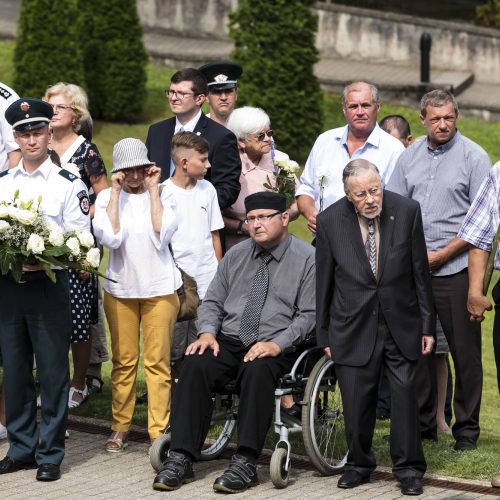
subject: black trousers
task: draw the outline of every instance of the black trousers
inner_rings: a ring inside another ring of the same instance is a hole
[[[414,382],[416,372],[417,362],[406,360],[395,343],[379,311],[379,323],[374,351],[368,364],[360,367],[335,364],[342,398],[347,441],[349,448],[346,470],[353,469],[366,476],[376,468],[376,462],[372,452],[372,441],[376,419],[376,407],[380,374],[383,366],[387,375],[391,391],[391,430],[390,451],[393,464],[393,473],[398,480],[407,477],[422,477],[426,470],[426,464],[422,448],[419,429],[419,415]]]
[[[171,411],[171,450],[185,452],[197,459],[209,429],[213,403],[211,394],[236,378],[236,389],[240,397],[238,412],[238,448],[245,448],[251,450],[258,456],[261,452],[272,420],[274,408],[274,392],[280,377],[290,371],[295,357],[292,353],[272,358],[261,358],[244,364],[243,358],[249,348],[243,346],[239,339],[220,335],[216,338],[220,346],[219,354],[216,358],[211,350],[207,350],[201,355],[191,355],[185,357],[177,385],[174,392]]]
[[[66,271],[56,271],[57,283],[52,283],[47,277],[17,285],[10,277],[0,277],[0,344],[3,355],[4,375],[4,388],[6,403],[6,419],[9,443],[8,457],[20,461],[35,461],[39,463],[61,464],[64,456],[68,406],[69,376],[69,364],[68,357],[71,329],[71,319],[68,277]],[[33,354],[36,358],[42,405],[39,429],[36,419],[36,394],[33,376]]]
[[[492,291],[492,297],[494,301],[495,305],[495,313],[493,329],[493,343],[495,360],[496,364],[497,374],[497,384],[500,393],[500,279],[495,285]]]
[[[442,277],[432,277],[432,285],[436,310],[440,319],[449,346],[455,369],[455,378],[453,406],[455,418],[455,422],[452,428],[453,436],[457,439],[464,437],[477,440],[480,432],[479,423],[479,418],[482,390],[483,377],[482,373],[481,328],[479,324],[470,322],[470,316],[466,308],[468,291],[468,276],[467,269],[456,274]]]

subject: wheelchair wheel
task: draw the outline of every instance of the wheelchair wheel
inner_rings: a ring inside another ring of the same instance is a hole
[[[168,452],[170,447],[171,436],[169,432],[160,436],[156,439],[151,447],[149,454],[150,454],[150,462],[155,471],[159,471],[163,463],[168,456]]]
[[[276,448],[273,453],[271,457],[270,466],[270,477],[273,484],[276,488],[280,489],[285,488],[288,484],[289,480],[289,476],[291,467],[286,470],[287,450],[283,448]]]
[[[333,361],[328,356],[323,356],[314,366],[308,378],[304,393],[302,415],[302,430],[305,449],[313,465],[324,475],[332,475],[342,473],[347,459],[348,447],[346,443],[344,421],[341,397],[337,382]]]
[[[214,408],[211,421],[211,425],[209,430],[207,439],[200,453],[200,460],[213,460],[220,456],[230,442],[233,433],[236,426],[236,418],[237,414],[238,398],[235,394],[223,395],[217,394],[214,399]]]

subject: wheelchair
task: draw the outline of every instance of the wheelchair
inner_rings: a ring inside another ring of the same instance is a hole
[[[290,372],[281,378],[275,392],[274,430],[280,436],[271,457],[270,466],[271,481],[276,488],[285,488],[289,482],[291,467],[291,444],[288,436],[301,433],[306,453],[311,462],[322,475],[333,475],[342,473],[347,459],[348,448],[346,443],[342,403],[333,361],[322,353],[322,349],[317,347],[303,347]],[[208,437],[200,455],[201,460],[213,460],[221,455],[229,443],[237,424],[238,404],[239,399],[233,382],[225,386],[224,390],[213,394],[214,405]],[[170,434],[167,432],[154,441],[150,451],[151,466],[158,472],[167,457],[170,443]],[[302,415],[300,421],[286,414],[281,407],[281,396],[292,394],[295,400],[302,406]]]

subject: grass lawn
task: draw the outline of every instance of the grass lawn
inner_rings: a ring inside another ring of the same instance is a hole
[[[500,471],[500,402],[496,380],[496,373],[492,348],[492,313],[489,313],[483,325],[483,346],[484,384],[481,417],[481,434],[478,450],[460,454],[452,451],[453,438],[440,436],[438,443],[424,443],[429,472],[466,478],[485,479]],[[102,122],[95,122],[94,140],[103,155],[107,168],[111,168],[112,147],[119,140],[125,137],[135,137],[145,141],[148,126],[153,122],[172,116],[163,92],[168,84],[172,69],[148,65],[147,99],[144,112],[136,124],[122,124]],[[481,144],[486,150],[494,162],[500,158],[500,124],[464,118],[459,120],[459,128],[465,135]],[[79,415],[107,419],[111,418],[111,394],[110,377],[111,363],[106,363],[104,367],[105,384],[103,393],[94,397],[73,413]],[[343,125],[344,121],[340,106],[340,97],[336,95],[324,95],[324,130]],[[425,133],[418,119],[418,111],[412,108],[383,103],[380,117],[396,113],[401,114],[409,120],[414,138]],[[12,59],[14,44],[10,41],[0,41],[0,80],[12,85],[13,75]],[[389,432],[388,422],[378,422],[374,442],[374,449],[380,464],[389,465],[390,461],[387,442],[381,437]],[[311,237],[306,228],[303,217],[291,224],[291,231],[309,242]],[[136,407],[134,423],[145,426],[147,417],[146,407]],[[141,364],[137,385],[138,394],[142,393],[145,389]],[[267,441],[270,446],[277,440],[271,432]],[[293,451],[301,452],[300,443]]]

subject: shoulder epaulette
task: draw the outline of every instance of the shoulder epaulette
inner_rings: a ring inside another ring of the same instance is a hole
[[[79,177],[65,169],[60,168],[59,175],[72,182],[76,180]]]
[[[0,173],[0,178],[6,175],[8,175],[9,171],[10,170],[6,170]]]

